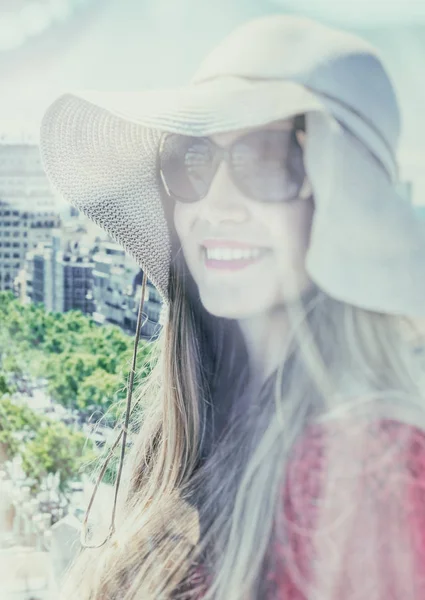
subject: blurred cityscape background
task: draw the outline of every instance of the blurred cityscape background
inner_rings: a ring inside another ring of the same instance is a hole
[[[115,242],[55,194],[44,175],[38,149],[38,131],[41,117],[48,104],[63,91],[92,89],[118,91],[173,87],[187,82],[206,53],[238,24],[259,15],[282,13],[306,15],[364,36],[380,49],[399,96],[404,126],[399,155],[401,170],[400,193],[425,222],[425,170],[423,163],[425,139],[425,77],[425,3],[421,0],[360,0],[350,3],[327,0],[158,0],[0,0],[0,481],[0,599],[5,600],[50,600],[58,597],[58,581],[78,545],[79,525],[93,487],[98,461],[106,455],[123,414],[142,280],[140,268]],[[158,292],[149,282],[146,289],[137,378],[141,379],[149,373],[151,351],[161,327],[161,304]],[[108,510],[117,457],[113,458],[101,488],[98,510]]]

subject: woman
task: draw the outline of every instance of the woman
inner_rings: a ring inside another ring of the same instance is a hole
[[[405,337],[406,324],[425,313],[425,240],[411,207],[397,195],[397,144],[400,132],[398,101],[377,52],[361,39],[300,17],[276,16],[254,20],[238,28],[208,56],[188,88],[164,92],[60,97],[48,110],[42,125],[41,148],[47,174],[63,196],[114,237],[133,255],[162,294],[167,312],[156,365],[148,384],[137,391],[144,407],[127,463],[115,528],[100,547],[83,549],[70,572],[63,590],[63,598],[146,600],[159,598],[380,600],[425,597],[425,505],[421,498],[425,477],[424,398],[418,383],[419,371]]]

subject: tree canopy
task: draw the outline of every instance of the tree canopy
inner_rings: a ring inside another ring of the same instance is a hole
[[[0,292],[0,448],[9,459],[19,453],[22,458],[22,466],[27,475],[37,482],[36,488],[49,473],[60,473],[60,487],[64,492],[69,484],[83,472],[90,472],[100,452],[88,436],[46,415],[41,415],[11,396],[26,382],[30,382],[25,389],[31,395],[31,381],[41,379],[47,381],[47,392],[52,401],[88,417],[96,413],[107,424],[114,426],[118,418],[122,418],[119,409],[127,395],[127,383],[132,361],[134,339],[115,325],[98,325],[88,316],[73,310],[63,314],[47,312],[43,304],[22,305],[10,292]],[[139,339],[138,354],[134,384],[138,384],[152,370],[154,359],[153,344]],[[108,482],[114,480],[117,452],[107,471]]]
[[[127,383],[132,360],[134,339],[115,325],[98,325],[89,317],[78,311],[72,310],[65,313],[46,312],[43,304],[22,305],[10,292],[0,292],[0,303],[1,341],[0,362],[2,371],[18,380],[25,374],[46,379],[49,393],[53,400],[70,409],[90,413],[94,407],[106,413],[111,406],[126,398]],[[135,385],[151,371],[151,350],[153,342],[139,341]]]

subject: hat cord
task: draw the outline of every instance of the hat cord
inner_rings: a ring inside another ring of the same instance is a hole
[[[124,460],[128,430],[129,419],[140,398],[139,398],[131,409],[132,392],[136,363],[138,343],[140,335],[141,324],[147,276],[143,270],[142,287],[137,323],[132,363],[129,380],[126,407],[125,421],[117,438],[111,448],[105,462],[102,467],[94,488],[83,520],[80,538],[81,545],[85,548],[98,548],[104,545],[115,533],[115,519],[118,495],[122,472]],[[87,543],[88,519],[97,491],[105,473],[107,467],[122,436],[122,440],[119,466],[115,486],[114,500],[110,523],[109,532],[103,541],[99,544],[91,544]]]

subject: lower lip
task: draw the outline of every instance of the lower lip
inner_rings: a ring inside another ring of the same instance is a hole
[[[257,257],[249,259],[224,260],[220,260],[210,259],[204,258],[204,263],[207,268],[211,269],[222,270],[235,271],[243,269],[260,261],[264,258],[265,254],[263,254]]]

